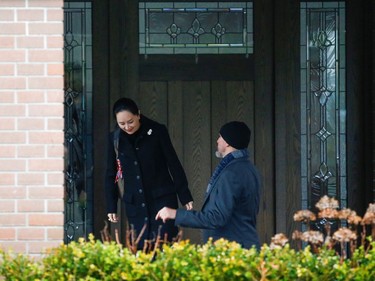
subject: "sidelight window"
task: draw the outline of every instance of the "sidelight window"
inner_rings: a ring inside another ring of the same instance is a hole
[[[64,134],[65,154],[65,210],[64,233],[64,242],[68,243],[76,240],[80,237],[87,237],[88,234],[93,232],[92,215],[92,120],[91,111],[92,113],[92,51],[91,28],[91,3],[82,1],[78,2],[64,1],[64,61],[65,59],[64,74],[64,110],[65,130]]]
[[[301,70],[301,156],[302,208],[307,209],[314,209],[317,201],[324,195],[336,198],[342,208],[347,206],[347,191],[346,152],[346,99],[345,76],[345,2],[301,2]]]

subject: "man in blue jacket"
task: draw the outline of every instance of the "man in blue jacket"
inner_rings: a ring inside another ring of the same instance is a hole
[[[250,248],[254,246],[259,249],[259,241],[256,229],[256,219],[259,209],[260,177],[258,171],[249,159],[249,153],[247,149],[250,139],[251,131],[245,123],[237,121],[232,121],[222,126],[219,137],[217,141],[217,150],[216,155],[222,159],[212,175],[208,185],[204,202],[201,211],[178,209],[174,209],[166,207],[162,208],[156,215],[156,219],[161,219],[165,222],[170,219],[175,219],[175,225],[184,227],[199,228],[203,228],[204,242],[206,242],[210,237],[214,240],[222,238],[240,243],[244,248]]]

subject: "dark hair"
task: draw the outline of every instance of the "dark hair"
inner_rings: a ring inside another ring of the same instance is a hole
[[[139,110],[137,105],[132,99],[126,98],[120,98],[114,103],[113,108],[113,114],[114,118],[116,118],[116,114],[122,111],[128,111],[135,115],[137,115],[139,114]]]

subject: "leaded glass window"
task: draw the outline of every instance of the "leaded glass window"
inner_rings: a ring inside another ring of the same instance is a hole
[[[346,117],[345,60],[345,2],[302,2],[301,7],[301,156],[302,208],[307,209],[314,209],[317,201],[324,195],[335,197],[343,208],[347,206],[347,197],[346,148]]]
[[[140,54],[246,54],[253,53],[253,5],[251,1],[249,2],[144,2],[139,3]]]
[[[64,234],[64,242],[67,243],[76,240],[80,237],[87,237],[88,234],[93,232],[92,227],[92,126],[92,51],[91,28],[91,2],[72,2],[64,1],[64,44],[65,76],[64,86],[65,100],[64,104],[65,134],[65,211]]]

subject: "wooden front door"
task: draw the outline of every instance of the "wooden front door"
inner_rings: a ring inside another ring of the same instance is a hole
[[[94,29],[111,31],[96,37],[94,52],[96,69],[94,82],[96,86],[95,107],[94,117],[97,121],[95,126],[96,156],[95,170],[100,171],[97,175],[95,198],[96,206],[95,226],[96,232],[103,228],[102,217],[106,216],[103,202],[102,179],[105,168],[101,151],[107,146],[103,133],[111,130],[113,122],[110,110],[113,102],[123,95],[132,98],[138,103],[142,113],[149,117],[167,125],[173,143],[186,172],[195,202],[195,209],[199,210],[203,202],[205,190],[212,172],[218,163],[214,155],[219,129],[225,123],[232,120],[241,120],[247,123],[252,131],[249,153],[263,176],[262,201],[258,218],[258,228],[261,241],[267,241],[273,233],[273,182],[272,109],[272,92],[259,91],[259,94],[255,95],[257,87],[254,83],[255,79],[254,69],[256,65],[253,54],[201,54],[197,56],[193,54],[154,54],[142,55],[139,50],[138,1],[131,0],[117,1],[108,1],[94,0],[94,15],[96,19]],[[201,242],[200,230],[184,229],[184,237],[196,242]],[[271,84],[264,79],[267,89],[272,89]],[[271,79],[272,75],[265,73],[264,78]],[[104,10],[109,18],[102,17]],[[108,55],[103,57],[103,52]],[[263,56],[261,66],[264,60]]]
[[[173,81],[146,81],[140,82],[140,94],[138,102],[142,113],[149,117],[167,125],[174,146],[186,172],[190,188],[194,198],[194,207],[197,211],[201,208],[209,178],[219,161],[215,156],[217,138],[220,127],[226,122],[232,120],[240,120],[246,122],[250,128],[254,128],[254,98],[253,83],[249,81]],[[196,243],[201,242],[200,230],[183,229],[184,237]],[[252,140],[249,149],[253,151],[254,144]]]

